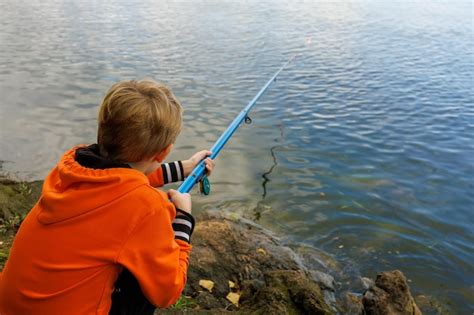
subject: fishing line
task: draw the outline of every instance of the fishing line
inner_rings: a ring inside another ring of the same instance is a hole
[[[269,176],[277,165],[278,165],[278,161],[276,155],[276,149],[283,147],[284,139],[284,126],[281,121],[279,125],[280,133],[280,139],[276,138],[275,141],[280,143],[280,144],[275,145],[270,148],[270,153],[273,159],[273,163],[269,170],[262,174],[261,177],[263,178],[262,185],[263,191],[261,200],[259,200],[253,210],[254,215],[254,219],[257,221],[260,219],[262,212],[260,209],[264,208],[265,206],[264,202],[267,194],[267,186],[266,188],[267,183],[271,181]]]
[[[263,178],[262,186],[263,188],[262,200],[265,199],[267,192],[266,188],[266,184],[270,181],[271,181],[268,176],[272,173],[273,169],[278,165],[278,161],[275,152],[276,149],[281,147],[283,146],[284,134],[284,126],[282,122],[279,124],[280,134],[280,142],[278,138],[274,140],[281,143],[280,144],[272,146],[270,149],[270,153],[272,157],[273,161],[273,164],[267,172],[263,173],[261,177]]]

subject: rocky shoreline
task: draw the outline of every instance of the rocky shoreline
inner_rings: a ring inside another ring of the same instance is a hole
[[[338,287],[337,282],[330,273],[331,265],[336,263],[317,257],[324,270],[310,269],[306,263],[309,254],[295,251],[281,244],[278,237],[249,220],[242,218],[229,217],[216,212],[207,212],[197,217],[197,223],[192,239],[193,247],[187,285],[179,302],[171,309],[156,311],[160,314],[177,314],[188,312],[215,314],[229,313],[282,314],[421,314],[420,308],[424,313],[433,314],[442,313],[432,300],[422,295],[414,299],[410,292],[405,276],[398,270],[379,273],[374,281],[367,278],[359,279],[364,291],[358,292],[350,292],[343,295],[337,294]],[[26,183],[0,178],[0,269],[8,257],[8,252],[15,234],[22,220],[40,195],[42,181]]]

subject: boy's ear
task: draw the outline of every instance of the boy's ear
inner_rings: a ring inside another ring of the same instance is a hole
[[[155,156],[154,160],[160,163],[162,163],[164,161],[171,151],[173,147],[173,144],[169,144],[168,146]]]

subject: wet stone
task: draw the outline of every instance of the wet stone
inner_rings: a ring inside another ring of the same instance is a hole
[[[393,315],[397,314],[420,315],[421,313],[414,300],[410,292],[406,278],[401,271],[397,270],[379,273],[374,284],[365,292],[362,301],[364,306],[365,314],[370,315]]]

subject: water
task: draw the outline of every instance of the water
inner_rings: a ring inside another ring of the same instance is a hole
[[[436,297],[445,309],[460,315],[474,311],[474,218],[474,172],[473,11],[471,2],[411,1],[393,3],[388,1],[326,2],[261,1],[236,3],[207,2],[181,3],[142,1],[1,1],[0,6],[0,79],[1,101],[0,156],[2,172],[21,179],[39,179],[45,176],[63,151],[78,143],[95,142],[97,107],[105,91],[116,80],[151,77],[169,84],[185,105],[185,126],[172,158],[185,158],[199,149],[210,147],[231,120],[287,58],[297,53],[297,58],[256,106],[252,114],[253,124],[239,129],[218,160],[210,197],[194,197],[197,211],[210,208],[240,212],[276,232],[291,246],[323,250],[337,259],[352,276],[373,276],[380,270],[401,269],[411,281],[412,291]]]

